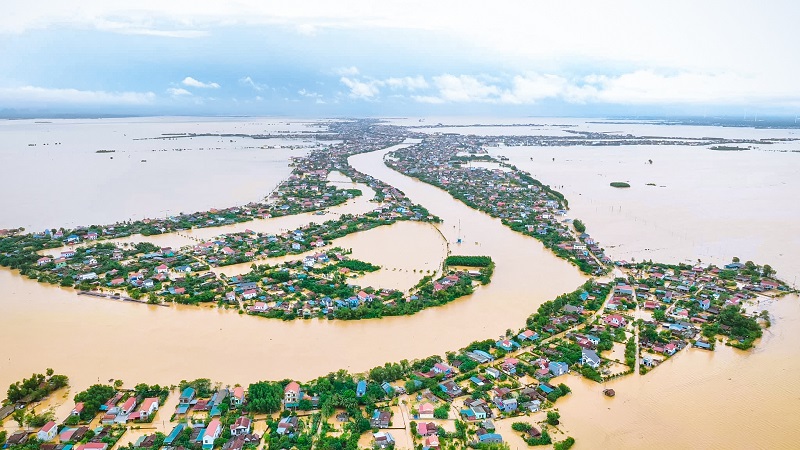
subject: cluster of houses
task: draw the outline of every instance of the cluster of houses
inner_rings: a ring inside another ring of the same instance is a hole
[[[575,262],[587,273],[605,273],[611,260],[606,256],[598,243],[585,233],[576,236],[571,227],[572,220],[564,218],[567,213],[563,197],[532,179],[526,174],[487,155],[484,147],[496,139],[476,136],[447,135],[428,136],[420,144],[393,152],[393,158],[387,162],[397,170],[443,188],[472,207],[481,210],[501,219],[514,230],[536,237],[560,256]],[[467,163],[478,154],[482,161],[490,161],[497,164],[496,168],[477,167]]]
[[[744,317],[754,317],[759,313],[758,302],[789,290],[785,284],[772,278],[759,276],[762,269],[754,265],[750,268],[736,261],[721,267],[710,265],[706,267],[682,265],[673,266],[662,264],[629,264],[621,262],[629,270],[636,283],[626,295],[634,301],[644,310],[651,314],[652,319],[643,324],[640,340],[640,346],[643,353],[643,361],[646,366],[653,366],[690,345],[707,350],[713,350],[716,334],[721,334],[735,340],[745,340],[749,336],[735,336],[731,325],[719,321],[722,310],[732,309]]]
[[[196,272],[212,265],[250,261],[259,256],[273,256],[282,252],[296,253],[324,245],[325,241],[349,233],[400,220],[437,220],[423,208],[410,202],[398,189],[354,170],[347,164],[347,157],[356,153],[375,150],[398,142],[403,137],[392,133],[370,136],[356,130],[343,128],[337,131],[347,137],[347,142],[316,148],[305,157],[293,159],[293,172],[265,202],[195,213],[94,227],[78,227],[74,229],[51,229],[22,235],[19,230],[6,230],[0,238],[14,236],[14,251],[5,256],[13,256],[31,269],[54,275],[54,279],[41,280],[51,282],[67,278],[73,283],[161,292],[162,284],[170,273]],[[342,218],[328,228],[309,232],[299,240],[296,232],[286,236],[264,236],[247,249],[231,244],[224,238],[220,245],[204,243],[186,252],[175,252],[176,261],[163,261],[168,267],[154,273],[147,273],[128,278],[127,274],[135,269],[114,272],[108,269],[110,259],[125,266],[132,261],[130,252],[119,249],[102,260],[91,253],[99,251],[93,244],[104,240],[125,237],[135,234],[151,235],[174,232],[193,228],[219,226],[245,222],[258,218],[267,218],[320,210],[342,203],[357,194],[348,190],[338,189],[327,181],[328,174],[336,169],[356,181],[370,186],[375,192],[379,203],[375,210],[363,215]],[[71,246],[55,256],[41,256],[35,250]],[[177,286],[165,294],[182,295],[189,290],[187,286]],[[91,250],[81,251],[77,247],[91,245]]]
[[[365,231],[380,226],[391,224],[399,220],[426,220],[419,211],[414,210],[411,205],[406,209],[391,203],[385,203],[366,213],[358,215],[343,215],[337,219],[318,224],[310,223],[296,229],[278,233],[258,233],[251,230],[224,234],[196,245],[190,250],[192,255],[211,267],[251,262],[261,259],[289,254],[296,254],[310,251],[326,246],[334,239],[355,231]],[[403,214],[397,211],[403,209]]]
[[[104,404],[100,406],[100,413],[96,421],[89,421],[97,425],[92,425],[88,422],[82,425],[69,425],[76,422],[68,420],[60,425],[51,420],[33,434],[28,431],[21,430],[8,437],[4,448],[27,443],[32,437],[38,441],[38,448],[48,450],[105,450],[111,448],[120,438],[126,430],[125,424],[148,422],[152,420],[159,408],[159,398],[151,397],[141,399],[118,392]],[[69,418],[78,418],[84,410],[85,404],[79,401],[70,412]]]

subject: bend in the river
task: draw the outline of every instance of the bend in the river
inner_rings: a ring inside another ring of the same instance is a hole
[[[471,209],[439,189],[400,174],[385,166],[382,159],[392,148],[350,157],[356,169],[392,184],[445,220],[438,227],[450,242],[457,240],[459,219],[464,245],[451,244],[452,253],[491,255],[497,264],[492,284],[479,288],[474,294],[441,307],[426,309],[412,316],[355,321],[302,320],[287,322],[249,317],[230,310],[181,306],[167,308],[100,300],[76,296],[73,290],[39,284],[5,269],[0,270],[0,303],[4,312],[0,318],[0,338],[7,351],[7,359],[0,362],[0,386],[51,366],[69,375],[76,389],[98,381],[114,378],[164,384],[177,383],[176,374],[185,379],[205,377],[224,382],[246,384],[255,380],[292,378],[306,380],[340,369],[359,372],[390,361],[423,357],[457,349],[475,340],[489,338],[522,326],[527,316],[541,303],[578,286],[585,279],[575,268],[550,253],[536,239],[512,232],[498,220]],[[384,233],[378,233],[374,246],[386,245]],[[244,360],[231,362],[230,354],[245,354]],[[414,232],[392,238],[414,240]],[[412,261],[416,256],[412,253],[405,256]]]

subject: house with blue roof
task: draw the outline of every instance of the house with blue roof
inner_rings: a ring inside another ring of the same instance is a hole
[[[364,380],[360,380],[357,384],[356,391],[356,395],[357,397],[361,397],[365,395],[366,394],[367,386],[367,382]]]
[[[191,387],[188,387],[183,390],[179,399],[179,404],[189,404],[194,400],[196,393],[195,389]]]
[[[515,350],[513,349],[520,346],[515,342],[508,339],[502,339],[504,340],[500,340],[495,343],[496,347],[505,351],[510,351]]]
[[[498,443],[498,444],[503,442],[502,436],[500,434],[494,433],[487,433],[480,436],[479,437],[479,442],[483,444],[484,443]]]
[[[165,444],[170,444],[179,436],[181,432],[185,429],[186,425],[182,423],[179,424],[173,428],[169,435],[165,438],[164,443]]]
[[[489,361],[493,361],[495,359],[492,355],[485,351],[481,350],[473,350],[472,353],[481,356],[485,358]]]
[[[567,363],[563,362],[550,362],[549,366],[548,368],[551,374],[555,377],[569,372],[569,367]]]

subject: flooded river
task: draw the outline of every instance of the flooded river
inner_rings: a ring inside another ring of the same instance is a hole
[[[510,157],[510,162],[564,193],[570,202],[570,217],[580,218],[614,258],[695,263],[699,258],[704,264],[729,262],[733,256],[763,264],[771,264],[790,285],[800,276],[800,240],[795,229],[800,220],[800,204],[790,199],[800,192],[800,154],[763,151],[721,152],[695,147],[636,147],[498,148],[490,152]],[[793,295],[770,304],[772,325],[751,353],[721,346],[713,353],[693,349],[681,353],[645,376],[631,376],[608,383],[618,394],[611,400],[600,394],[604,386],[573,376],[565,378],[575,394],[559,403],[566,433],[579,440],[575,448],[735,448],[750,449],[797,448],[800,431],[796,425],[800,403],[800,348],[800,299]],[[618,189],[609,186],[610,181],[628,181],[632,188]],[[800,144],[787,144],[783,148],[800,148]]]
[[[419,270],[438,265],[446,253],[492,255],[497,266],[492,282],[471,296],[411,316],[352,322],[317,320],[284,322],[240,315],[231,310],[182,306],[166,308],[76,296],[74,290],[37,284],[2,268],[0,275],[0,387],[49,366],[71,377],[73,387],[68,397],[92,383],[118,378],[129,382],[173,384],[184,378],[207,377],[223,382],[244,384],[261,379],[307,379],[341,368],[359,372],[385,362],[443,352],[520,327],[538,304],[573,288],[585,280],[576,269],[549,254],[536,240],[511,232],[499,222],[456,201],[443,191],[392,171],[382,163],[386,150],[350,157],[353,167],[395,186],[445,221],[440,225],[401,223],[345,237],[333,243],[353,249],[356,256],[385,268],[358,281],[363,284],[407,285],[420,277]],[[800,208],[793,198],[800,190],[796,176],[800,154],[763,152],[715,152],[696,147],[502,148],[491,150],[563,192],[570,201],[570,217],[580,218],[614,258],[720,261],[735,256],[773,265],[790,284],[800,272],[800,245],[794,225],[800,222]],[[792,296],[770,304],[773,325],[751,353],[720,346],[714,354],[690,348],[643,377],[631,376],[607,384],[618,392],[613,400],[600,395],[604,386],[569,375],[564,380],[575,393],[559,402],[565,434],[577,438],[576,448],[797,448],[800,430],[796,425],[800,403],[800,348],[800,300]],[[91,203],[73,202],[68,210],[24,209],[22,221],[9,212],[2,215],[2,226],[77,223],[104,218]],[[279,182],[284,172],[267,172],[246,200],[257,199]],[[119,193],[120,201],[138,204],[152,192],[139,186],[137,190]],[[185,243],[233,230],[218,228],[187,233]],[[308,215],[287,220],[286,228],[331,217]],[[272,230],[276,222],[238,224],[238,228]],[[679,128],[646,126],[651,135],[664,135]],[[629,181],[633,187],[624,191],[608,187],[610,181]],[[583,125],[587,129],[623,130],[624,125]],[[365,195],[342,207],[364,208]],[[46,194],[60,185],[48,180],[41,189]],[[68,400],[56,413],[62,419],[71,407]],[[5,197],[5,211],[14,211],[14,200]],[[712,136],[713,130],[696,128],[691,133]],[[238,188],[222,184],[212,189],[228,192]],[[749,131],[725,129],[719,133],[741,135]],[[175,246],[175,235],[156,238]],[[185,193],[174,197],[175,207],[183,203]],[[210,207],[243,203],[240,198]],[[757,130],[758,138],[776,132]],[[105,157],[93,153],[79,158]],[[163,132],[181,127],[163,126]]]
[[[575,268],[549,254],[536,240],[507,231],[496,219],[470,209],[438,189],[393,172],[382,163],[387,150],[354,156],[352,163],[359,170],[398,186],[413,200],[423,204],[446,221],[434,233],[419,230],[427,224],[399,224],[343,238],[360,241],[349,246],[363,248],[364,258],[396,269],[424,269],[441,260],[447,249],[441,245],[443,234],[454,253],[489,254],[498,262],[493,282],[471,296],[410,316],[358,321],[313,320],[285,322],[240,315],[231,310],[182,306],[165,308],[77,296],[73,290],[43,285],[20,277],[8,270],[0,270],[0,341],[3,347],[0,362],[0,387],[50,366],[70,376],[76,389],[113,378],[140,382],[171,384],[185,378],[206,377],[223,382],[244,384],[261,379],[311,378],[342,368],[358,372],[386,362],[444,353],[478,339],[500,335],[508,328],[517,328],[540,303],[577,286],[584,280]],[[466,244],[456,245],[459,219]],[[230,358],[231,352],[245,355],[239,364]],[[380,253],[396,255],[393,266]],[[380,283],[380,272],[370,282]]]
[[[24,227],[29,230],[41,230],[50,227],[113,223],[120,220],[151,218],[232,206],[260,200],[290,174],[289,157],[303,157],[310,147],[318,144],[312,140],[260,139],[212,136],[179,138],[173,136],[180,133],[238,133],[265,134],[289,131],[298,133],[319,130],[307,122],[267,119],[153,118],[128,118],[124,119],[84,119],[41,121],[25,120],[0,120],[0,165],[5,171],[0,183],[0,191],[25,195],[0,195],[0,211],[14,211],[0,215],[0,228]]]

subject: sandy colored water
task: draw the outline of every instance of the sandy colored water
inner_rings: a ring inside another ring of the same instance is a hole
[[[508,156],[511,163],[564,193],[570,205],[569,217],[582,219],[587,225],[587,231],[598,239],[613,258],[675,262],[727,263],[735,256],[758,263],[772,265],[784,279],[791,283],[800,273],[800,236],[793,225],[800,222],[800,204],[792,199],[800,192],[800,153],[782,153],[762,151],[727,152],[710,150],[700,147],[672,146],[637,146],[633,147],[587,147],[537,148],[527,147],[492,149],[490,153]],[[632,188],[622,189],[609,187],[611,181],[628,181]]]
[[[320,224],[326,221],[338,219],[342,214],[362,214],[373,210],[380,205],[371,201],[375,194],[374,190],[365,184],[354,182],[339,172],[331,172],[328,179],[331,183],[335,183],[340,189],[361,189],[362,195],[350,199],[343,203],[324,210],[264,219],[255,219],[251,221],[216,227],[197,228],[177,232],[146,236],[137,234],[122,238],[106,240],[102,242],[111,242],[119,244],[133,244],[141,242],[149,242],[161,247],[170,247],[177,248],[196,245],[202,241],[212,239],[223,234],[242,232],[249,230],[262,233],[282,233],[309,224]],[[39,253],[56,257],[64,249],[60,247],[44,250]],[[95,244],[94,242],[84,242],[72,248]]]
[[[406,290],[415,285],[425,275],[439,271],[446,256],[446,243],[433,224],[406,221],[402,221],[391,225],[379,227],[343,237],[324,247],[299,254],[259,260],[258,264],[278,265],[285,262],[302,260],[306,256],[337,247],[353,250],[350,257],[381,266],[380,270],[353,279],[353,282],[364,287],[370,286],[375,287]],[[244,274],[250,271],[252,262],[212,268],[213,272],[230,276]]]
[[[291,174],[288,158],[304,156],[315,141],[276,139],[254,140],[242,138],[202,137],[151,140],[147,138],[164,137],[164,133],[274,133],[280,130],[298,132],[318,130],[306,122],[274,119],[131,118],[127,119],[86,119],[41,121],[25,120],[0,120],[0,165],[5,171],[0,183],[0,192],[25,194],[0,196],[0,210],[14,213],[0,215],[0,228],[24,227],[29,230],[41,230],[50,227],[113,223],[122,220],[158,217],[231,206],[260,200],[284,178]],[[115,150],[115,153],[94,153],[98,150]]]
[[[447,240],[455,243],[457,219],[462,220],[462,235],[473,242],[452,250],[469,254],[490,254],[498,261],[494,281],[471,296],[409,316],[349,322],[320,320],[286,322],[240,315],[230,310],[181,306],[166,308],[76,296],[72,290],[42,285],[0,269],[0,340],[3,344],[0,362],[0,386],[50,366],[70,376],[76,393],[91,383],[116,378],[138,382],[173,384],[184,378],[208,377],[219,382],[247,384],[262,379],[295,378],[305,380],[342,368],[359,372],[387,362],[442,353],[522,325],[527,314],[540,303],[580,284],[584,278],[572,267],[551,255],[536,240],[506,230],[498,221],[458,203],[442,191],[391,171],[382,164],[383,151],[358,156],[357,169],[393,183],[446,220],[439,226]],[[379,258],[380,249],[400,253],[401,243],[416,241],[408,250],[422,243],[421,251],[442,255],[441,239],[420,239],[419,227],[432,227],[424,224],[397,224],[389,237],[383,230],[353,235],[352,240],[365,239],[364,248],[373,247],[364,259]],[[413,267],[426,260],[409,251],[395,261],[396,268]],[[241,364],[230,360],[231,352],[247,354]]]
[[[791,200],[800,190],[796,174],[800,166],[800,154],[758,151],[720,153],[699,147],[636,147],[502,148],[491,152],[510,157],[510,162],[563,192],[570,201],[570,215],[586,222],[588,232],[598,239],[613,257],[623,259],[725,263],[734,256],[772,265],[784,279],[792,283],[800,273],[800,241],[793,225],[800,222],[800,204]],[[567,433],[578,440],[577,448],[795,448],[800,432],[796,426],[800,404],[800,384],[796,383],[800,367],[800,299],[794,296],[771,302],[772,325],[752,352],[743,352],[719,345],[714,353],[693,349],[679,354],[645,376],[624,377],[607,384],[618,392],[613,400],[601,395],[603,386],[571,375],[566,380],[575,394],[559,403]],[[632,188],[616,189],[607,185],[612,181],[629,181]]]
[[[383,151],[351,157],[354,167],[394,185],[444,219],[438,227],[453,253],[492,255],[498,265],[492,283],[470,297],[408,317],[352,322],[316,320],[285,322],[238,315],[232,311],[190,307],[159,308],[76,296],[72,290],[40,285],[3,269],[0,273],[0,387],[50,366],[72,378],[70,396],[92,383],[119,377],[126,381],[168,384],[201,376],[228,383],[248,383],[259,379],[310,378],[341,368],[359,371],[387,362],[444,352],[519,327],[539,303],[576,286],[583,280],[575,269],[546,252],[536,240],[512,233],[498,222],[453,200],[446,193],[388,169],[381,162]],[[788,282],[800,273],[799,242],[793,227],[800,217],[796,201],[798,154],[757,152],[718,152],[686,147],[572,148],[502,148],[496,151],[564,193],[570,201],[570,217],[580,217],[612,256],[710,262],[735,256],[773,265]],[[607,384],[618,392],[614,400],[601,396],[603,386],[571,375],[563,378],[574,394],[559,402],[564,433],[578,439],[577,448],[795,448],[800,435],[796,423],[800,406],[800,349],[800,300],[789,296],[770,305],[773,324],[751,353],[720,346],[715,353],[692,349],[681,353],[643,377],[631,376]],[[403,223],[350,236],[354,250],[363,247],[365,261],[389,254],[398,267],[411,267],[442,253],[441,238],[419,238],[435,231],[431,225]],[[91,204],[71,205],[76,220],[92,210]],[[720,134],[741,135],[751,131],[764,138],[765,130],[711,130]],[[629,180],[634,187],[623,191],[607,187],[610,181]],[[659,127],[655,135],[681,131],[675,127]],[[65,404],[56,409],[62,419],[72,406]],[[407,255],[399,258],[404,242],[413,242]],[[693,134],[712,135],[708,130],[694,129]],[[245,354],[240,363],[229,355]],[[646,187],[649,181],[666,188]],[[521,442],[511,437],[512,449]],[[465,244],[454,244],[460,234]]]

